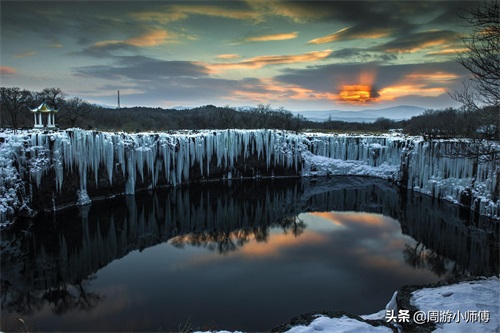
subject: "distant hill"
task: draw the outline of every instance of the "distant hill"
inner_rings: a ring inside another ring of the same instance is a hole
[[[423,113],[427,109],[414,106],[397,106],[395,107],[377,109],[367,109],[359,111],[343,111],[339,110],[317,111],[300,111],[295,113],[301,114],[309,120],[320,122],[327,120],[330,116],[332,120],[337,120],[351,122],[373,122],[378,118],[382,117],[397,121],[402,120],[409,119],[414,116],[417,116]]]
[[[322,122],[326,120],[330,117],[333,120],[349,122],[360,122],[371,123],[382,117],[396,121],[409,119],[412,117],[422,114],[426,109],[421,107],[401,105],[403,106],[400,106],[376,109],[366,109],[358,111],[327,110],[325,111],[297,111],[292,113],[299,114],[311,121],[318,122]],[[168,109],[181,111],[202,109],[211,105],[194,107],[178,106],[172,107]],[[247,112],[256,109],[252,106],[233,106],[232,109],[242,112]]]

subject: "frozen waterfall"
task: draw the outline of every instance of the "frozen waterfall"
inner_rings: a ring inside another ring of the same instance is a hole
[[[399,182],[404,181],[408,188],[461,204],[469,196],[470,207],[484,215],[500,218],[500,202],[498,198],[500,167],[497,162],[460,157],[454,158],[446,154],[459,143],[451,141],[423,141],[419,138],[385,135],[296,134],[291,132],[271,130],[214,130],[127,134],[70,129],[65,131],[24,131],[0,133],[0,216],[4,222],[16,212],[26,209],[52,209],[68,204],[89,204],[92,198],[134,193],[138,190],[148,189],[206,180],[290,176],[362,175],[386,178]]]

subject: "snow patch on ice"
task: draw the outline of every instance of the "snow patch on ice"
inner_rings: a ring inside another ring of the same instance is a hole
[[[393,332],[390,328],[382,326],[375,327],[367,323],[344,316],[337,318],[331,318],[324,316],[319,316],[319,317],[309,324],[310,325],[304,326],[302,325],[293,327],[293,328],[287,331],[287,333],[311,333],[319,331],[330,332],[348,332],[353,333],[360,332],[386,332],[391,333]]]
[[[494,276],[483,280],[461,282],[461,283],[433,288],[427,288],[418,290],[412,293],[411,304],[415,306],[425,313],[433,311],[449,312],[457,316],[448,322],[440,322],[436,324],[437,328],[434,332],[500,332],[500,280],[498,276]],[[482,318],[488,320],[479,320],[481,311],[486,317]]]
[[[399,165],[391,165],[385,162],[375,167],[369,165],[366,161],[358,160],[348,160],[334,159],[322,156],[315,155],[308,151],[304,151],[302,155],[303,159],[303,165],[302,176],[327,176],[344,175],[367,176],[391,179],[395,180],[399,171]]]

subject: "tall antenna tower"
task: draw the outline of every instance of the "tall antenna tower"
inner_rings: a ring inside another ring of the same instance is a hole
[[[118,109],[121,108],[120,103],[120,93],[118,89],[117,94],[117,100],[118,104],[117,102],[118,106],[117,107]]]

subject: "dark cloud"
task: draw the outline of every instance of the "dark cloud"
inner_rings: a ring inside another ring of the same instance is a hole
[[[365,49],[355,48],[345,48],[338,50],[334,51],[329,57],[330,58],[341,59],[349,61],[350,63],[361,62],[373,62],[375,61],[388,62],[396,60],[398,58],[397,54],[384,53],[380,52],[370,52]]]
[[[204,66],[187,61],[164,61],[142,56],[123,56],[119,57],[115,57],[116,63],[111,66],[100,65],[94,66],[88,66],[73,68],[73,72],[77,75],[106,79],[121,79],[145,81],[149,81],[160,80],[164,78],[181,77],[203,77],[207,75],[208,71]]]
[[[425,81],[425,86],[429,88],[440,86],[437,82],[432,80],[425,80],[426,76],[430,78],[437,73],[448,73],[451,75],[445,79],[450,81],[457,82],[467,73],[459,64],[453,61],[448,62],[417,64],[391,65],[385,65],[380,62],[345,64],[335,64],[312,67],[304,69],[288,69],[281,75],[274,78],[283,83],[296,85],[308,89],[320,92],[333,92],[338,91],[339,87],[343,85],[370,84],[377,91],[400,82],[413,74],[418,73],[414,80]],[[359,82],[361,81],[373,81],[371,82]]]
[[[129,12],[141,9],[147,4],[149,9],[154,10],[162,3],[158,2],[116,1],[39,1],[35,2],[21,1],[2,1],[0,15],[2,23],[2,38],[15,38],[15,36],[38,36],[39,39],[59,42],[63,39],[71,38],[80,45],[85,46],[101,40],[110,39],[113,34],[121,34],[125,36],[138,35],[147,29],[143,23],[136,22],[129,17]]]
[[[469,12],[477,8],[480,2],[476,1],[441,1],[439,4],[440,13],[435,18],[428,22],[428,24],[440,26],[451,26],[449,25],[462,26],[464,23],[463,16]]]
[[[138,91],[122,95],[124,100],[140,101],[146,105],[158,105],[158,101],[177,101],[181,102],[192,101],[193,105],[219,102],[219,98],[226,97],[235,89],[244,90],[260,82],[256,79],[252,78],[240,80],[234,80],[208,77],[206,68],[201,65],[186,61],[164,61],[142,56],[124,56],[115,58],[114,66],[89,66],[73,68],[75,75],[110,80],[110,84],[100,85],[100,90],[113,92],[117,90],[124,91],[128,90]],[[121,86],[119,82],[124,82]],[[92,92],[87,93],[91,96]]]
[[[93,45],[89,47],[85,48],[81,51],[69,53],[72,55],[87,56],[89,57],[102,58],[113,57],[117,52],[124,53],[131,53],[135,54],[138,52],[138,48],[134,46],[123,43],[117,43],[111,44],[101,46],[97,46]]]
[[[157,80],[142,84],[136,82],[136,86],[127,88],[141,92],[123,95],[122,101],[131,105],[137,105],[137,101],[141,101],[144,105],[159,105],[159,101],[167,101],[171,103],[181,103],[187,106],[196,106],[210,104],[220,105],[222,99],[224,99],[235,89],[239,89],[243,90],[248,88],[248,84],[255,80],[234,80],[204,77],[200,78],[188,77],[177,77],[173,78],[161,78]],[[109,90],[115,92],[118,90],[122,91],[125,88],[116,83],[109,87],[103,86],[102,89],[110,88]],[[116,100],[115,95],[110,98],[110,103]]]
[[[381,45],[372,48],[370,49],[375,51],[394,52],[396,53],[401,52],[409,52],[416,51],[422,48],[433,46],[454,44],[460,41],[459,35],[456,32],[448,30],[440,30],[436,31],[432,31],[420,32],[400,37]]]
[[[463,19],[459,16],[467,10],[477,7],[477,2],[473,1],[357,1],[343,1],[323,2],[311,1],[309,2],[297,2],[293,5],[296,9],[303,8],[306,13],[314,6],[321,15],[316,19],[338,23],[342,22],[346,25],[342,30],[310,40],[307,44],[317,44],[364,39],[392,38],[392,40],[383,45],[371,49],[372,51],[393,52],[408,52],[433,43],[453,43],[457,41],[459,31],[450,31],[449,27],[463,24]],[[393,56],[382,58],[368,53],[358,52],[353,59],[360,61],[370,61],[381,60],[386,61],[395,60]],[[427,30],[441,30],[422,32],[424,25]],[[331,57],[341,57],[337,53]]]

